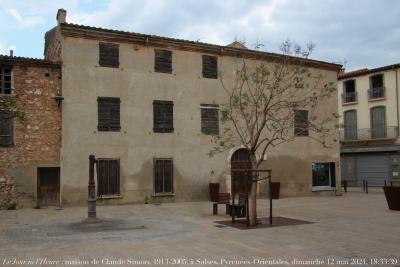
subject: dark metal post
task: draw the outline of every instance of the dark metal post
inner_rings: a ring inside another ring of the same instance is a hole
[[[269,177],[269,194],[270,210],[269,223],[271,226],[273,221],[272,216],[272,196],[271,181],[271,177]]]
[[[234,194],[235,192],[234,187],[235,171],[232,171],[231,176],[231,188],[232,202],[231,209],[232,223],[235,223],[235,210],[236,212],[235,203],[235,194]]]
[[[368,195],[368,181],[366,180],[365,182],[366,192]]]
[[[386,180],[384,180],[384,186],[386,186]]]
[[[245,186],[246,194],[246,221],[248,227],[250,225],[249,218],[249,186],[250,180],[252,182],[252,173],[249,171],[247,171],[246,174],[246,188]],[[251,187],[252,185],[251,183]]]
[[[347,193],[347,181],[345,180],[344,179],[343,184],[345,193]]]
[[[363,180],[363,190],[365,193],[365,180]]]
[[[94,155],[90,155],[89,158],[89,173],[88,194],[88,217],[82,222],[87,223],[97,223],[102,222],[96,216],[96,197],[95,188],[94,169],[95,165],[97,162]]]

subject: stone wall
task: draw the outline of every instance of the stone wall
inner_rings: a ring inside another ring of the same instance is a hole
[[[11,209],[18,207],[32,207],[36,205],[37,185],[37,167],[59,166],[59,161],[61,138],[61,110],[53,98],[56,94],[61,93],[61,73],[60,66],[55,64],[43,64],[36,62],[19,62],[18,60],[5,62],[0,61],[0,64],[12,65],[12,87],[15,92],[11,95],[0,95],[2,99],[10,98],[16,100],[16,104],[12,107],[7,108],[21,112],[24,116],[14,118],[14,141],[15,145],[11,147],[0,147],[0,208]],[[0,108],[7,109],[4,105]]]

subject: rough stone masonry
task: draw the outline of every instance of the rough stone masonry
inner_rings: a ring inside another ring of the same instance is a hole
[[[18,207],[34,207],[37,202],[37,167],[59,166],[59,161],[61,138],[61,108],[53,97],[61,94],[61,65],[42,60],[14,57],[0,56],[0,68],[6,68],[11,69],[11,94],[0,94],[0,110],[11,110],[14,115],[13,144],[9,146],[0,146],[0,209],[14,209]]]

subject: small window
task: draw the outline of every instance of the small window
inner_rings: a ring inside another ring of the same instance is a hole
[[[98,178],[98,182],[97,186],[98,190],[98,196],[107,195],[120,195],[120,166],[119,159],[98,159],[97,166]]]
[[[12,146],[14,143],[14,118],[12,112],[8,111],[0,111],[0,146]]]
[[[368,91],[369,95],[369,99],[375,99],[384,98],[385,96],[385,92],[383,74],[376,74],[378,75],[371,76],[370,79],[370,87],[371,87]]]
[[[167,50],[155,49],[155,72],[168,73],[172,73],[172,51]]]
[[[98,131],[120,131],[121,127],[120,124],[120,98],[112,97],[98,97]]]
[[[343,83],[344,88],[343,95],[343,103],[347,103],[356,102],[357,100],[357,96],[355,84],[355,80],[348,80]]]
[[[174,128],[173,127],[173,102],[171,101],[166,101],[154,100],[153,103],[153,130],[154,132],[163,133],[169,133],[173,132]]]
[[[312,181],[313,189],[333,188],[336,187],[335,167],[335,163],[333,162],[328,162],[326,163],[312,163]]]
[[[11,68],[0,68],[0,94],[11,94]]]
[[[174,190],[173,189],[173,163],[172,159],[155,159],[154,162],[154,190],[155,194],[172,194]]]
[[[308,111],[306,110],[295,110],[294,113],[294,135],[297,136],[308,136],[309,134],[308,127],[309,129],[308,118]]]
[[[217,64],[218,60],[216,56],[203,55],[202,58],[202,69],[203,77],[206,78],[217,79],[218,77],[218,69]]]
[[[382,88],[383,86],[383,74],[379,74],[377,75],[371,76],[370,78],[371,88]]]
[[[103,67],[109,67],[118,68],[119,66],[119,46],[118,44],[106,43],[100,42],[99,45],[99,65]]]
[[[201,132],[202,134],[211,135],[218,135],[219,133],[219,112],[218,105],[210,104],[202,104],[201,107]]]

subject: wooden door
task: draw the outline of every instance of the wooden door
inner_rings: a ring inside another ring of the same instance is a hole
[[[37,181],[38,187],[38,207],[53,206],[59,206],[60,190],[60,171],[59,167],[39,167],[38,170],[38,183]]]
[[[252,169],[252,166],[250,158],[250,154],[248,150],[246,149],[239,149],[232,155],[231,160],[231,170],[238,170]],[[235,191],[235,193],[244,194],[246,193],[246,189],[247,173],[245,172],[234,172],[234,171],[231,173],[232,181],[234,182],[233,187]],[[247,185],[248,190],[250,189],[249,185],[248,187]]]

